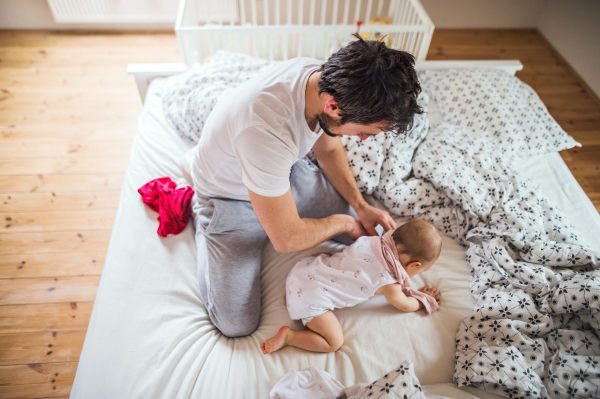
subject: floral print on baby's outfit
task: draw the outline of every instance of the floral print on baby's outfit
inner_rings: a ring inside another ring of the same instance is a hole
[[[301,259],[288,274],[286,282],[286,299],[288,312],[293,320],[302,320],[304,325],[313,318],[336,308],[342,308],[354,306],[373,297],[378,289],[382,286],[397,282],[379,261],[370,244],[369,237],[360,237],[356,242],[342,251],[331,256],[323,255]]]

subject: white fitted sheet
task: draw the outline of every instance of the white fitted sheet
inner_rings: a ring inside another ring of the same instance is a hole
[[[312,366],[325,370],[346,386],[361,382],[371,382],[406,359],[414,361],[415,371],[422,385],[451,383],[454,369],[455,335],[460,323],[471,311],[475,303],[469,292],[470,271],[465,259],[465,250],[448,237],[444,237],[442,255],[435,268],[412,279],[413,286],[432,285],[440,289],[444,298],[440,311],[428,317],[425,312],[403,313],[396,310],[380,295],[358,306],[336,311],[345,335],[345,345],[334,354],[316,354],[289,347],[269,355],[262,355],[259,344],[276,333],[283,324],[296,329],[302,328],[301,321],[291,321],[283,302],[286,275],[297,260],[312,253],[343,248],[338,244],[327,242],[309,250],[288,254],[277,253],[269,242],[264,246],[261,279],[263,304],[260,325],[257,331],[249,337],[230,339],[223,336],[213,327],[199,298],[196,273],[196,255],[193,224],[189,223],[183,232],[175,237],[163,238],[157,235],[157,214],[143,204],[137,189],[152,179],[168,175],[182,185],[188,184],[177,162],[193,144],[178,136],[164,119],[159,94],[163,80],[154,80],[150,87],[139,122],[101,281],[71,395],[72,398],[265,398],[278,379],[291,370],[302,370]],[[597,248],[600,235],[600,216],[557,153],[525,160],[517,169],[542,186],[543,191],[568,215],[584,237]],[[441,384],[437,389],[459,398],[463,391],[446,389]],[[480,397],[496,397],[483,391],[469,390]],[[431,118],[442,118],[432,110]]]

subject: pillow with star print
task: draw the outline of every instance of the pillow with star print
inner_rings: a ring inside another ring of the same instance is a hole
[[[492,141],[508,161],[512,161],[524,157],[545,154],[570,148],[580,145],[558,125],[533,89],[514,76],[502,70],[487,68],[428,70],[419,73],[422,87],[438,105],[441,112],[447,122],[466,128]]]

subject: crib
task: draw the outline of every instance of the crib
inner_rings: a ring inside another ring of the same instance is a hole
[[[269,60],[283,60],[304,56],[325,60],[351,40],[353,33],[359,33],[363,38],[384,40],[389,47],[409,52],[418,60],[425,60],[435,26],[418,0],[206,0],[180,0],[175,29],[183,63],[189,65],[204,62],[218,50],[241,52]]]

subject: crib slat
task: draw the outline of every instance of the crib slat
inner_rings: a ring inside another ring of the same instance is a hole
[[[398,0],[391,0],[389,5],[388,14],[392,18],[392,22],[393,24],[397,24],[398,23],[397,18],[398,4]]]
[[[258,0],[251,0],[251,4],[252,20],[252,24],[253,26],[257,26],[257,12],[256,1]]]
[[[355,15],[354,22],[359,21],[360,19],[361,5],[362,7],[362,0],[358,0],[357,3],[357,5],[355,11]]]
[[[269,16],[269,0],[263,0],[263,25],[268,26],[266,25],[270,25]]]
[[[338,10],[339,0],[334,0],[333,10],[332,25],[337,25],[338,23]]]
[[[246,12],[245,5],[246,1],[244,0],[243,0],[239,2],[240,6],[241,21],[241,25],[244,26],[246,23]]]
[[[223,24],[223,15],[221,11],[221,2],[219,1],[217,1],[213,3],[216,4],[217,23],[222,26]]]
[[[350,0],[343,0],[344,2],[344,11],[342,24],[350,24],[352,23],[348,20],[349,16],[349,4]]]
[[[210,24],[212,21],[212,15],[210,9],[210,3],[206,0],[203,1],[204,5],[203,7],[206,14],[206,24]]]
[[[383,4],[383,0],[379,0],[378,5],[377,12],[377,16],[383,20],[385,19],[382,14]]]
[[[371,20],[371,13],[373,0],[368,0],[367,10],[366,13],[366,17],[364,22],[365,24],[369,24]]]

